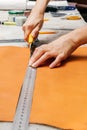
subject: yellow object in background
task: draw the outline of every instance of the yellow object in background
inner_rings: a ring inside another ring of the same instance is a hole
[[[81,19],[81,17],[76,15],[69,15],[71,16],[67,16],[66,19],[69,20],[77,20]]]
[[[46,18],[45,17],[44,22],[49,21],[49,20],[50,19]]]
[[[38,33],[41,34],[55,34],[57,32],[53,31],[48,31],[44,32],[46,31],[42,31]]]
[[[15,22],[5,21],[7,22],[2,22],[3,25],[16,25],[16,22]]]

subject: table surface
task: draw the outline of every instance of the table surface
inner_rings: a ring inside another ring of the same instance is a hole
[[[46,22],[45,22],[42,28],[42,31],[54,31],[58,32],[55,34],[43,35],[39,35],[38,39],[43,42],[48,42],[46,43],[50,42],[64,34],[68,33],[74,29],[78,28],[86,24],[82,17],[81,18],[80,20],[67,20],[64,18],[68,15],[80,15],[78,11],[76,10],[72,10],[74,11],[58,11],[59,16],[57,17],[52,17],[52,14],[50,13],[45,13],[45,18],[47,18],[50,20]],[[24,35],[22,29],[22,27],[20,26],[12,26],[0,25],[0,40],[13,39],[23,39]],[[51,127],[49,126],[34,124],[30,124],[29,129],[30,130],[59,130],[61,129]],[[1,43],[0,41],[0,46],[14,46],[27,47],[27,43],[26,42],[22,42],[18,43],[17,42],[13,43]],[[12,130],[12,123],[10,122],[11,123],[5,122],[1,122],[0,125],[0,130]],[[3,21],[8,19],[8,12],[6,11],[0,11],[0,20]]]

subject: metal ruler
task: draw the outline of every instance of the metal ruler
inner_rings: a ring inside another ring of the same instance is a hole
[[[28,123],[29,123],[30,114],[32,102],[33,93],[34,87],[34,83],[36,76],[36,68],[31,68],[33,67],[28,66],[24,82],[22,88],[18,103],[17,109],[16,112],[13,123],[12,130],[27,130],[29,125]]]
[[[21,93],[20,94],[18,103],[16,112],[13,123],[12,130],[28,130],[29,124],[30,114],[32,103],[33,96],[34,86],[36,75],[36,68],[30,67],[28,64],[28,66],[25,77],[22,87]],[[37,43],[37,41],[35,41],[35,43],[34,41],[30,47],[30,55],[31,57],[36,47]],[[39,41],[38,42],[39,44]]]
[[[18,103],[14,119],[12,127],[12,130],[28,130],[29,126],[30,112],[31,112],[32,100],[33,96],[34,86],[36,75],[36,68],[31,67],[28,65],[26,72],[25,78],[23,83],[21,92],[20,94]],[[34,51],[37,46],[41,46],[39,45],[41,44],[38,39],[36,39],[31,45],[30,47],[29,45],[30,49],[30,55],[31,57]],[[18,41],[20,41],[19,39]]]
[[[28,65],[27,72],[26,70],[26,75],[24,81],[24,83],[23,83],[21,92],[18,103],[16,113],[14,118],[12,130],[27,130],[29,126],[30,113],[32,104],[33,93],[34,89],[34,84],[36,76],[36,68],[33,68]],[[35,48],[36,48],[37,43],[35,40],[35,43],[34,41],[30,47],[30,57],[33,53]],[[38,42],[39,44],[39,41]]]

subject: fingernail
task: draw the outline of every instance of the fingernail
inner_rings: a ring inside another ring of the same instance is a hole
[[[32,67],[36,67],[38,66],[34,63],[33,62]]]
[[[49,68],[52,69],[54,67],[50,65]]]
[[[32,64],[32,61],[29,61],[29,66],[33,65]]]

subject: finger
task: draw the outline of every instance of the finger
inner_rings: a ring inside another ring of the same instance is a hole
[[[24,38],[27,42],[28,37],[32,31],[33,29],[33,25],[28,25],[25,23],[22,28],[24,32]]]
[[[61,65],[61,63],[65,58],[64,54],[62,53],[63,54],[59,54],[56,58],[50,65],[49,67],[52,68],[57,67]]]
[[[49,53],[48,52],[44,53],[38,60],[35,60],[37,61],[33,63],[32,66],[33,67],[37,67],[41,65],[43,63],[48,59],[52,57],[53,56]]]
[[[37,37],[42,26],[42,23],[41,23],[37,25],[32,32],[32,36],[35,38],[37,38]]]
[[[24,40],[27,41],[28,37],[31,32],[28,28],[29,27],[23,27],[24,35]]]
[[[37,38],[39,33],[39,29],[35,28],[32,32],[33,33],[31,33],[35,40]]]
[[[29,30],[26,30],[24,34],[24,40],[27,41],[28,41],[29,34],[30,34]]]
[[[36,48],[31,58],[30,57],[29,65],[32,66],[32,64],[38,60],[44,53],[45,51],[40,48],[39,50],[39,46],[38,48]]]

